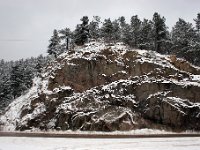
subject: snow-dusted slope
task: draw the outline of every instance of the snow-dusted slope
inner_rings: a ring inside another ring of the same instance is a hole
[[[116,130],[130,130],[143,128],[172,129],[177,129],[181,130],[192,129],[200,130],[200,70],[199,68],[192,65],[185,61],[172,56],[161,55],[153,51],[139,50],[132,50],[120,43],[113,45],[107,45],[103,43],[90,43],[82,47],[77,47],[73,50],[62,54],[48,65],[40,76],[34,79],[34,84],[28,93],[18,98],[8,106],[6,113],[0,117],[3,130],[28,130],[36,128],[40,129],[75,130],[113,131]]]

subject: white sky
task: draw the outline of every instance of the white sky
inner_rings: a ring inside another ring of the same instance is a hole
[[[33,56],[37,56],[40,54],[45,54],[47,49],[49,37],[52,35],[53,29],[59,29],[67,27],[74,28],[77,23],[80,23],[80,18],[85,15],[91,17],[95,15],[101,16],[102,20],[109,17],[113,19],[117,18],[120,16],[125,16],[129,22],[130,17],[137,14],[141,19],[146,18],[151,19],[154,12],[158,12],[166,18],[166,24],[171,28],[175,23],[179,17],[185,19],[186,21],[193,22],[193,20],[200,11],[200,0],[0,0],[0,59],[11,60],[16,60],[21,58],[25,58]]]

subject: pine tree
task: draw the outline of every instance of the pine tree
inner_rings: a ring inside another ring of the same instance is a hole
[[[109,17],[109,19],[105,19],[103,23],[103,25],[101,29],[101,34],[104,39],[105,42],[112,42],[113,33],[114,29],[113,25],[110,19]]]
[[[141,24],[140,37],[140,43],[139,48],[142,49],[150,50],[153,49],[153,41],[151,36],[152,26],[152,22],[147,19],[144,19]]]
[[[120,30],[120,25],[118,20],[114,20],[112,23],[113,29],[112,37],[112,41],[116,42],[115,43],[120,41],[120,33],[121,35]]]
[[[23,81],[23,90],[24,88],[23,92],[24,91],[30,88],[31,88],[33,80],[32,82],[32,80],[34,76],[34,70],[35,68],[31,66],[29,65],[31,64],[26,63],[26,60],[22,67],[22,71],[23,71],[22,75]]]
[[[89,20],[87,16],[83,16],[83,18],[81,18],[82,24],[77,25],[76,29],[75,30],[75,34],[74,36],[75,40],[75,44],[80,45],[80,46],[86,44],[84,43],[88,42],[90,36],[89,29],[89,24],[88,26]]]
[[[64,44],[63,45],[65,50],[67,51],[69,48],[69,44],[71,37],[72,34],[69,28],[66,28],[59,31],[60,35],[61,33],[60,39],[63,40],[64,40]]]
[[[5,103],[5,101],[9,99],[10,90],[9,87],[10,70],[10,66],[9,62],[7,62],[2,59],[1,61],[0,59],[0,109]]]
[[[10,76],[5,74],[3,74],[5,75],[0,78],[0,115],[2,111],[3,112],[4,109],[8,106],[12,99],[12,94],[10,88],[10,78],[9,80]]]
[[[132,47],[137,48],[139,47],[140,40],[140,36],[141,22],[137,15],[133,16],[131,18],[131,25],[130,23],[131,31],[131,40],[132,38],[131,45]]]
[[[24,90],[23,83],[23,79],[22,70],[20,69],[20,65],[16,65],[12,67],[12,69],[10,77],[10,85],[12,94],[14,99],[19,96],[21,95],[21,94]]]
[[[12,94],[13,98],[15,99],[17,97],[21,96],[21,94],[32,86],[32,80],[34,76],[34,69],[30,64],[28,59],[24,61],[24,60],[17,61],[16,63],[12,68],[10,75],[10,87]]]
[[[100,18],[99,16],[93,16],[93,20],[90,22],[89,27],[90,34],[91,38],[97,40],[99,37],[100,39],[100,32],[99,34],[100,30],[100,21],[101,23]]]
[[[172,53],[173,53],[180,57],[184,57],[184,58],[192,63],[198,64],[200,62],[199,55],[200,57],[200,52],[198,47],[197,36],[196,32],[192,24],[192,23],[187,22],[184,20],[180,18],[179,19],[176,23],[172,30],[172,43],[173,41]]]
[[[195,36],[195,31],[191,23],[187,22],[184,20],[180,18],[179,17],[179,21],[177,21],[175,25],[172,29],[172,41],[174,46],[173,47],[173,52],[177,54],[179,53],[183,53],[181,52],[186,51],[191,48],[192,44],[193,40],[194,42]]]
[[[199,53],[195,55],[198,57],[198,60],[195,61],[195,64],[200,64],[200,13],[198,13],[197,16],[197,18],[193,20],[195,21],[196,32],[195,47],[196,52],[194,53]]]
[[[60,44],[60,39],[58,35],[58,31],[56,30],[53,31],[53,36],[51,38],[49,42],[50,42],[49,46],[48,47],[48,51],[47,51],[49,55],[53,55],[56,59],[57,55],[58,55],[62,52],[59,51],[61,51]]]
[[[119,20],[120,27],[122,30],[122,32],[124,27],[125,29],[126,24],[126,20],[124,16],[120,16],[122,17],[119,17],[118,21]]]
[[[39,58],[34,58],[32,57],[28,59],[24,60],[14,61],[16,62],[11,61],[7,62],[3,60],[0,61],[0,113],[8,106],[13,99],[21,95],[21,94],[32,86],[32,80],[37,71],[35,67],[37,62],[37,59],[41,59],[41,63],[43,67],[46,64],[47,58],[42,56],[37,57]]]
[[[196,27],[196,29],[199,35],[200,33],[200,12],[199,14],[198,12],[197,17],[198,18],[194,19]]]
[[[167,36],[168,33],[167,28],[165,22],[165,18],[160,16],[157,12],[155,13],[154,13],[152,22],[153,24],[152,34],[154,46],[154,50],[158,52],[162,52],[165,51],[164,49],[166,42],[167,39],[168,41]]]
[[[118,18],[119,23],[120,27],[120,39],[123,43],[123,39],[125,38],[126,24],[127,26],[126,21],[126,20],[124,16],[122,16]]]
[[[118,20],[119,20],[120,28],[120,38],[122,42],[128,45],[131,45],[131,40],[132,42],[131,36],[132,38],[131,33],[131,28],[129,24],[127,24],[124,16],[120,16]]]
[[[192,53],[193,57],[192,61],[193,59],[192,63],[196,65],[199,65],[200,67],[200,12],[197,16],[197,20],[195,20],[196,24],[196,28],[195,32],[196,30],[196,35],[195,39],[193,43],[194,43],[193,48],[193,55]]]
[[[47,59],[47,58],[42,55],[39,55],[36,60],[36,62],[34,67],[36,71],[36,75],[38,75],[42,72],[42,68],[46,65],[48,60]]]

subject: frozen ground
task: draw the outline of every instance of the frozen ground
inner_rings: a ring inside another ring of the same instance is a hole
[[[200,148],[200,137],[170,138],[138,138],[116,139],[108,139],[104,138],[102,139],[98,139],[70,138],[42,138],[12,137],[0,137],[0,150],[112,150],[110,149],[119,150],[153,150],[199,150]]]

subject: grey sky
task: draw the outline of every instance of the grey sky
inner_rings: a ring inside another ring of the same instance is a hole
[[[91,17],[95,15],[99,15],[102,19],[109,18],[109,17],[113,19],[121,16],[125,16],[128,22],[131,16],[137,14],[141,19],[146,18],[151,19],[154,12],[159,12],[163,16],[165,16],[167,25],[171,28],[180,17],[188,21],[192,22],[193,20],[200,11],[200,0],[0,0],[0,59],[11,60],[15,60],[19,59],[33,56],[37,56],[40,54],[45,54],[48,45],[48,41],[52,33],[53,29],[61,29],[67,27],[74,29],[75,25],[80,22],[80,18],[84,15]]]

